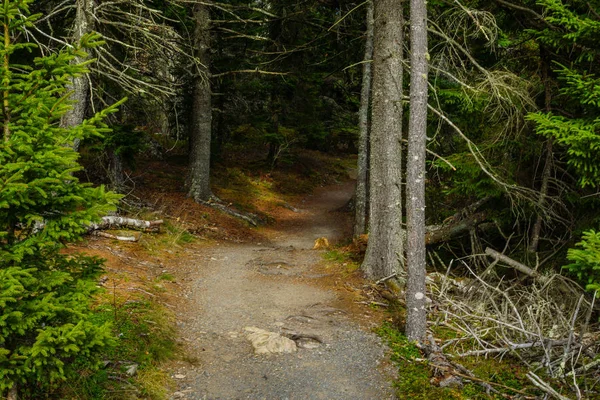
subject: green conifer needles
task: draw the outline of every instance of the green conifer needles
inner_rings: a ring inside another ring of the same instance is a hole
[[[81,169],[77,161],[78,155],[69,145],[74,139],[100,135],[108,130],[103,119],[117,108],[119,102],[76,127],[65,129],[60,126],[61,117],[69,108],[67,85],[71,78],[85,72],[85,65],[73,63],[76,57],[83,57],[83,48],[101,44],[97,33],[86,36],[78,48],[69,48],[55,54],[31,58],[37,51],[35,45],[23,42],[25,30],[36,16],[29,16],[28,6],[32,0],[3,0],[0,11],[0,92],[2,139],[0,143],[0,398],[15,384],[23,392],[48,389],[51,385],[68,377],[74,361],[88,360],[89,365],[94,365],[93,355],[111,343],[109,326],[93,324],[89,319],[92,296],[97,289],[94,279],[102,269],[100,259],[60,253],[65,243],[79,239],[89,223],[113,209],[119,197],[101,187],[96,188],[80,183],[73,173]],[[24,60],[18,65],[12,60]]]

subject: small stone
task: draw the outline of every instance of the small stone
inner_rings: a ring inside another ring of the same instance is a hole
[[[175,379],[184,379],[186,376],[182,374],[176,374],[172,377]]]
[[[305,349],[314,349],[319,347],[320,343],[317,341],[310,338],[301,338],[297,340],[296,341],[297,347]]]
[[[138,368],[138,364],[133,364],[126,366],[126,368],[125,373],[130,376],[134,376],[137,372]]]

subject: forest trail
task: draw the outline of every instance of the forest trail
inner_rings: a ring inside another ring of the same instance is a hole
[[[391,384],[392,369],[385,360],[385,347],[371,329],[378,324],[376,313],[367,307],[358,307],[331,286],[331,275],[322,265],[321,251],[313,250],[314,240],[323,236],[334,242],[349,232],[348,217],[335,211],[347,202],[353,191],[353,181],[319,189],[296,206],[301,212],[290,212],[273,226],[262,229],[268,240],[251,244],[222,243],[200,249],[190,249],[192,262],[187,263],[188,282],[185,295],[188,299],[186,310],[178,313],[179,331],[186,348],[186,362],[180,362],[171,369],[178,387],[171,398],[190,399],[393,399]],[[255,327],[277,333],[295,333],[317,336],[323,343],[308,339],[296,353],[286,354],[255,355],[251,344],[246,337],[245,327]]]

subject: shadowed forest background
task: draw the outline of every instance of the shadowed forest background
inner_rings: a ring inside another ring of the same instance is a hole
[[[0,60],[3,140],[0,146],[0,394],[13,398],[169,398],[168,364],[182,356],[165,297],[178,290],[175,249],[225,242],[264,242],[268,228],[284,222],[315,189],[356,178],[356,193],[339,212],[341,226],[351,218],[354,230],[338,243],[319,242],[342,280],[362,283],[360,303],[382,311],[378,333],[389,343],[391,360],[400,367],[395,387],[398,398],[600,398],[600,328],[596,296],[600,288],[600,47],[600,3],[595,0],[429,0],[426,5],[420,1],[271,0],[202,2],[193,0],[54,1],[2,0]],[[115,215],[137,219],[118,225]],[[134,263],[141,270],[122,275]],[[143,296],[130,302],[127,291]],[[97,240],[125,247],[115,250]],[[146,233],[128,231],[136,226]]]

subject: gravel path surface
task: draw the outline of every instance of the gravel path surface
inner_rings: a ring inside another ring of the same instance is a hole
[[[178,386],[171,398],[190,399],[394,399],[390,383],[391,370],[385,361],[385,348],[378,337],[346,311],[336,306],[336,293],[319,285],[322,275],[312,267],[320,262],[320,252],[311,249],[317,237],[338,238],[348,226],[339,213],[329,212],[345,205],[353,190],[352,183],[324,188],[299,206],[302,210],[297,219],[279,222],[268,235],[274,239],[268,243],[242,244],[221,244],[192,255],[195,264],[188,267],[193,278],[186,289],[187,310],[179,315],[180,334],[187,345],[187,357],[192,363],[179,362],[172,372]],[[290,354],[254,355],[252,345],[246,338],[245,327],[254,327],[298,338],[298,351]]]

